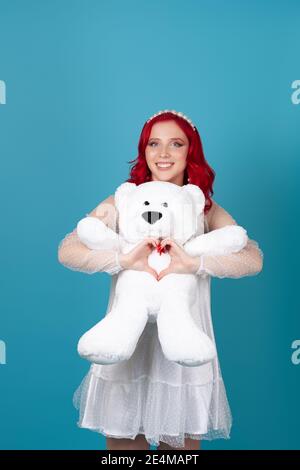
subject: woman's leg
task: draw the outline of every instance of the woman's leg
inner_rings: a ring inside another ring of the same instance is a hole
[[[150,449],[150,445],[146,440],[144,435],[140,434],[141,435],[137,435],[135,439],[127,439],[113,438],[107,437],[106,440],[106,444],[107,450],[148,450]]]
[[[184,447],[180,448],[181,447],[172,447],[167,444],[163,442],[160,442],[160,444],[157,448],[157,450],[171,450],[169,449],[176,450],[200,450],[200,440],[193,439],[189,438],[185,438],[185,443]]]

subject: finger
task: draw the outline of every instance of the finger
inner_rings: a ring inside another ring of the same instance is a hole
[[[161,271],[158,275],[157,279],[158,281],[162,279],[165,275],[170,274],[172,271],[168,268],[166,269]]]
[[[156,240],[153,238],[147,238],[146,241],[147,244],[151,244],[152,246],[156,247]]]
[[[167,243],[165,244],[170,246],[170,250],[174,251],[176,253],[181,253],[179,252],[183,249],[173,240],[171,239],[170,238],[168,242],[165,242]]]
[[[164,240],[163,239],[162,246],[169,245],[174,248],[178,248],[178,244],[171,238],[168,238]]]
[[[153,249],[154,247],[153,242],[146,239],[144,240],[140,243],[140,246],[149,250],[149,254]]]
[[[168,237],[166,238],[161,241],[161,245],[166,245],[164,244],[168,243],[172,241],[172,239]]]
[[[154,276],[155,279],[157,280],[158,275],[156,271],[153,269],[149,267],[150,268],[146,268],[146,272],[147,272]]]

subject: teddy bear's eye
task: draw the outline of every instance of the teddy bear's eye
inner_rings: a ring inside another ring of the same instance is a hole
[[[166,202],[165,202],[161,204],[165,207],[168,207],[168,203]]]
[[[149,205],[150,204],[149,201],[145,201],[144,204],[145,205]]]

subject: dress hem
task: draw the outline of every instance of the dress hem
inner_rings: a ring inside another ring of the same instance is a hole
[[[81,429],[86,429],[103,435],[106,437],[118,439],[129,439],[134,440],[137,436],[142,434],[150,445],[157,446],[162,442],[166,443],[170,445],[169,440],[162,437],[159,439],[151,438],[147,437],[144,431],[140,430],[136,433],[129,435],[124,435],[114,434],[108,431],[103,428],[97,428],[85,426],[81,425],[80,422],[77,422],[77,427]],[[221,433],[219,429],[218,432],[220,433],[218,437],[211,437],[206,434],[201,434],[185,432],[184,434],[184,438],[188,438],[196,440],[204,440],[211,441],[217,439],[223,439],[227,440],[231,439],[230,434]],[[178,438],[183,437],[179,434],[172,434],[168,433],[168,437],[176,437]],[[177,445],[173,447],[178,447]]]
[[[143,416],[153,416],[157,409],[157,404],[151,401],[144,404],[140,397],[143,396],[139,390],[136,391],[136,401],[129,388],[125,395],[134,401],[130,406],[138,411],[134,411],[134,419],[135,423],[131,422],[131,427],[123,435],[121,429],[114,432],[108,427],[109,423],[101,423],[99,417],[103,416],[104,411],[94,409],[91,416],[88,408],[90,403],[97,403],[99,394],[105,404],[113,389],[107,388],[109,382],[111,386],[117,387],[114,393],[116,401],[117,399],[116,391],[121,390],[122,394],[123,381],[107,381],[103,377],[94,375],[91,369],[74,394],[73,399],[73,405],[80,413],[80,418],[77,422],[78,428],[87,429],[102,434],[107,437],[122,439],[135,439],[137,435],[143,434],[150,445],[158,446],[159,442],[163,442],[174,447],[183,447],[185,438],[200,440],[230,439],[230,432],[232,424],[232,418],[229,407],[227,417],[221,414],[217,420],[219,425],[215,423],[217,415],[209,411],[209,403],[203,416],[209,415],[209,420],[205,423],[206,419],[204,419],[201,430],[194,431],[191,429],[197,429],[195,425],[191,427],[186,425],[185,429],[176,429],[172,434],[172,430],[164,431],[163,425],[153,433],[153,423],[147,423],[148,430],[141,423]],[[158,381],[153,381],[148,375],[143,375],[129,385],[138,383],[141,388],[144,381],[149,381],[149,387],[163,387],[164,392],[156,390],[146,396],[148,397],[171,397],[173,392],[177,394],[178,386],[166,382]],[[222,376],[218,379],[204,384],[196,384],[186,383],[179,386],[185,393],[200,394],[199,398],[196,402],[201,403],[201,395],[205,397],[202,391],[208,386],[214,386],[215,390],[222,390],[223,384]],[[160,408],[165,409],[166,405],[162,401],[158,401]],[[222,406],[223,410],[227,408],[227,401]],[[96,414],[98,422],[94,422]],[[176,401],[176,394],[174,399],[169,401]],[[205,408],[206,404],[204,399],[203,405]],[[91,381],[96,380],[95,384]]]

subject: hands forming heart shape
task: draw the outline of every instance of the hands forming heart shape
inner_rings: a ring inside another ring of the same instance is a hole
[[[199,266],[200,261],[199,258],[188,255],[181,246],[176,243],[173,239],[167,238],[162,240],[153,238],[146,238],[127,254],[119,254],[119,262],[123,268],[149,272],[158,281],[168,274],[174,273],[191,274],[195,274]],[[167,252],[170,255],[171,259],[169,266],[158,274],[148,263],[148,257],[153,250],[153,246],[159,253]]]
[[[160,272],[157,276],[158,281],[168,274],[174,273],[189,274],[195,274],[199,266],[199,261],[198,259],[187,254],[182,247],[171,238],[166,238],[160,242],[157,246],[158,252],[166,252],[171,256],[171,261],[168,267]]]

